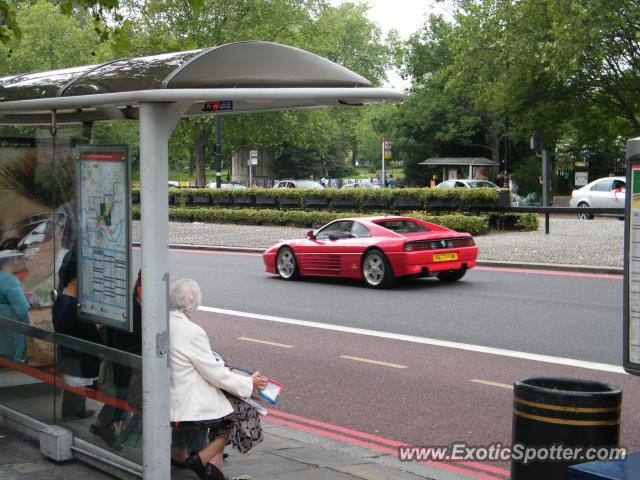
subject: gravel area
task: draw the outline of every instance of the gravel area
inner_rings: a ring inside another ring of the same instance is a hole
[[[544,219],[541,217],[540,228],[535,232],[499,232],[475,237],[480,250],[479,260],[598,266],[623,268],[624,222],[614,218],[599,218],[590,221],[571,218],[551,218],[549,235],[544,235]],[[308,229],[302,228],[270,226],[254,226],[219,224],[171,222],[169,228],[170,244],[183,244],[213,246],[266,248],[282,239],[302,237]],[[133,241],[140,241],[139,222],[135,221],[133,225]]]

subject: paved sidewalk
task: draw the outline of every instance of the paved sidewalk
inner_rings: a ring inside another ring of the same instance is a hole
[[[244,456],[229,448],[230,457],[225,460],[225,474],[229,479],[248,480],[300,480],[395,480],[461,480],[473,478],[441,468],[418,463],[400,463],[393,454],[357,446],[264,421],[265,441]],[[106,480],[115,478],[85,463],[75,460],[57,463],[40,454],[38,442],[5,426],[0,425],[0,480],[58,480],[77,479]],[[183,480],[196,480],[197,476],[191,471],[172,468],[172,479]]]

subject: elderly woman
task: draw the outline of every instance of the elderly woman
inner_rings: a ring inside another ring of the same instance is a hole
[[[0,254],[0,317],[11,320],[23,322],[27,322],[27,312],[30,307],[20,282],[15,274],[24,268],[24,254],[16,250],[2,250]],[[0,333],[0,356],[4,356],[14,361],[23,362],[25,351],[25,340],[24,335],[12,331],[6,330]]]
[[[235,435],[232,430],[234,409],[222,389],[238,397],[247,398],[256,390],[264,389],[267,381],[256,372],[251,376],[244,376],[233,373],[225,366],[223,361],[213,354],[207,335],[201,327],[191,321],[192,314],[197,310],[201,300],[200,288],[195,281],[188,279],[180,279],[172,285],[170,293],[170,415],[174,428],[209,428],[209,445],[189,457],[186,446],[176,445],[172,446],[172,459],[175,463],[184,462],[184,466],[192,470],[203,480],[223,480],[222,467],[223,449]]]

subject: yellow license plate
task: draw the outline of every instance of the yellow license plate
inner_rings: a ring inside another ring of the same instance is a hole
[[[433,257],[433,262],[453,261],[458,259],[458,255],[455,251],[450,253],[446,253],[434,254]]]

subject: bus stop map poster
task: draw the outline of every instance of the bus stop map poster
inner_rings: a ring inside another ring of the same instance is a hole
[[[626,353],[624,361],[626,369],[632,373],[640,374],[640,164],[631,164],[630,169],[630,186],[627,190],[630,197],[628,201],[627,238],[625,257],[626,263],[626,303],[625,307],[626,319]]]
[[[78,254],[79,270],[79,286],[78,297],[80,318],[131,332],[130,297],[130,237],[129,166],[127,146],[101,146],[91,145],[78,147],[77,167],[78,177],[79,250]]]

